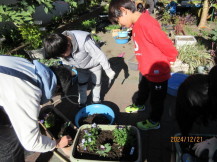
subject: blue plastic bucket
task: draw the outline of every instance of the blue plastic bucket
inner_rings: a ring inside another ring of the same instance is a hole
[[[77,127],[81,127],[79,125],[79,120],[83,117],[87,117],[89,115],[98,114],[102,114],[106,116],[110,121],[110,124],[113,124],[115,117],[114,111],[109,107],[105,105],[101,104],[91,104],[93,105],[89,105],[83,108],[76,114],[75,119],[75,124]]]
[[[179,87],[184,81],[188,76],[189,75],[178,73],[174,73],[170,74],[172,75],[170,79],[168,81],[168,86],[167,93],[173,96],[177,96],[177,92]]]
[[[122,32],[118,32],[118,37],[128,37],[128,33],[130,32],[126,31],[120,31]]]
[[[114,37],[115,38],[115,42],[118,44],[124,44],[128,43],[129,39],[129,35],[128,37],[116,37],[118,36]]]

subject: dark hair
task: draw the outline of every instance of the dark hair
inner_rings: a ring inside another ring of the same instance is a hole
[[[120,17],[121,15],[122,17],[121,7],[123,7],[133,12],[133,13],[137,10],[135,4],[132,0],[111,0],[109,7],[109,19],[111,22],[115,22],[116,24],[116,19]]]
[[[142,3],[138,3],[137,6],[137,11],[142,12],[144,11],[144,7],[143,7]]]
[[[50,66],[50,68],[54,73],[56,75],[57,81],[57,85],[61,86],[60,87],[59,91],[56,93],[60,92],[64,94],[65,95],[67,94],[68,90],[70,87],[71,85],[72,87],[72,75],[71,71],[67,68],[61,65],[59,66]]]
[[[195,74],[190,76],[180,85],[180,86],[177,93],[176,104],[176,118],[182,135],[188,135],[191,130],[194,123],[198,122],[205,125],[208,121],[208,119],[211,113],[209,108],[208,85],[209,80],[208,79],[208,75],[199,74]]]
[[[68,44],[68,41],[67,36],[66,36],[62,34],[52,34],[48,36],[44,39],[44,41],[43,42],[46,55],[46,58],[52,58],[61,57],[61,54],[64,54],[66,52]]]
[[[215,120],[217,116],[216,117],[217,111],[217,65],[215,65],[210,71],[208,74],[195,74],[188,77],[180,86],[178,90],[176,101],[176,117],[180,130],[183,135],[188,135],[194,123],[197,122],[198,124],[202,124],[206,126],[210,120]]]

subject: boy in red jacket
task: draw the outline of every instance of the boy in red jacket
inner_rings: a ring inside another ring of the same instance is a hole
[[[167,91],[168,80],[170,77],[170,63],[175,61],[178,53],[171,40],[167,37],[166,33],[162,31],[161,27],[157,20],[152,17],[146,10],[142,13],[138,12],[133,1],[129,0],[111,0],[109,8],[109,17],[111,21],[118,23],[123,27],[132,28],[132,36],[134,41],[135,47],[135,53],[138,63],[138,68],[140,72],[141,77],[138,87],[138,95],[137,99],[134,104],[129,106],[124,110],[128,113],[131,113],[145,110],[145,103],[150,94],[150,102],[152,109],[149,119],[137,123],[137,127],[143,130],[156,129],[160,128],[160,120],[163,113],[164,105],[164,101],[166,97]]]

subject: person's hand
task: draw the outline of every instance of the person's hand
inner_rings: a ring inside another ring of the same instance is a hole
[[[112,69],[107,70],[105,71],[107,76],[108,76],[109,80],[108,87],[112,86],[111,85],[112,80],[114,79],[115,73]]]
[[[217,138],[213,137],[214,138],[211,138],[199,143],[196,143],[192,149],[195,150],[195,155],[199,157],[200,157],[203,151],[207,149],[209,152],[208,154],[209,162],[214,162],[213,160],[213,156],[215,152],[217,149]]]
[[[108,76],[110,80],[114,79],[115,73],[114,71],[110,69],[110,70],[106,72],[107,77]]]
[[[56,148],[62,148],[66,147],[69,143],[71,140],[72,142],[72,138],[69,136],[63,136],[62,138],[57,140],[56,143]]]

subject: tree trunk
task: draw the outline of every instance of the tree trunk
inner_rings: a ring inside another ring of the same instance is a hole
[[[202,28],[206,27],[207,17],[208,17],[209,5],[209,0],[204,0],[203,6],[202,13],[199,25],[198,24],[198,28]]]

